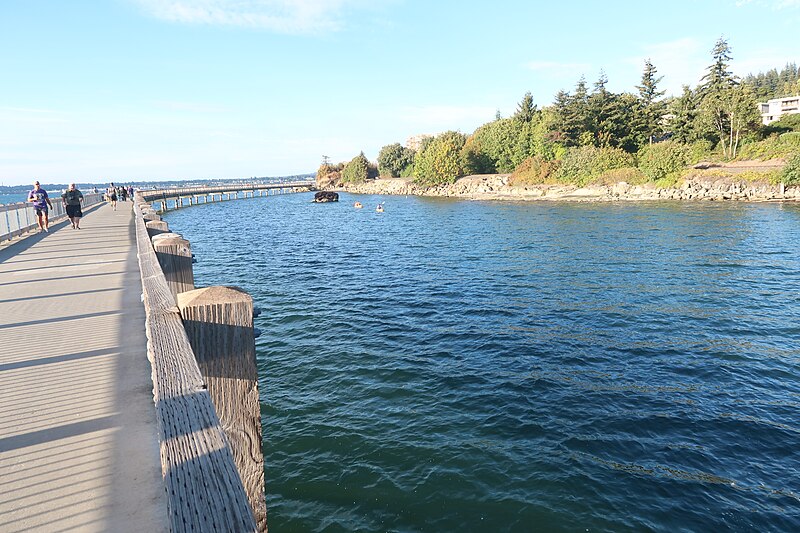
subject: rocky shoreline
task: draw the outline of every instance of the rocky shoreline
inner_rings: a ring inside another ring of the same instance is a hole
[[[452,184],[428,188],[417,186],[411,179],[397,178],[380,178],[360,184],[345,184],[335,187],[320,187],[325,190],[340,191],[360,194],[411,195],[460,198],[475,200],[542,201],[575,201],[579,202],[600,201],[683,200],[729,201],[800,201],[800,187],[786,187],[764,183],[739,180],[734,177],[709,177],[698,175],[689,177],[674,188],[658,188],[651,184],[631,185],[623,182],[612,185],[594,185],[583,187],[567,185],[544,185],[508,186],[508,175],[478,175],[464,177]]]

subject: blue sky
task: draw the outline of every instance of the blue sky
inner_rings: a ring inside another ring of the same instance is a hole
[[[653,2],[553,2],[498,0],[492,2],[399,0],[0,0],[0,185],[26,184],[37,178],[45,182],[224,178],[291,175],[316,171],[323,154],[335,161],[347,161],[362,151],[374,161],[381,146],[418,134],[457,130],[467,133],[493,119],[496,111],[507,117],[527,90],[539,106],[549,104],[558,89],[571,90],[582,74],[591,85],[603,68],[613,91],[634,91],[648,56],[664,77],[661,87],[678,94],[682,84],[696,85],[710,61],[710,51],[719,36],[727,37],[733,50],[735,74],[744,75],[800,61],[800,0],[724,0]]]

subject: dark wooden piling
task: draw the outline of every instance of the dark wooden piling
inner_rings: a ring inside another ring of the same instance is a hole
[[[194,283],[191,247],[189,241],[174,233],[163,233],[152,237],[152,244],[165,278],[173,296],[194,289]]]
[[[148,235],[152,239],[153,236],[169,232],[168,223],[164,221],[158,220],[152,220],[146,222],[146,226]]]
[[[207,287],[177,294],[177,302],[188,338],[224,431],[228,437],[233,455],[259,529],[266,532],[266,513],[263,456],[261,447],[262,434],[255,353],[252,297],[237,287]]]

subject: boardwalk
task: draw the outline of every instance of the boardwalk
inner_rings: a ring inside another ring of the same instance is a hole
[[[80,232],[64,222],[51,229],[51,233],[35,236],[0,251],[0,532],[25,531],[161,531],[168,528],[155,424],[150,369],[146,356],[144,316],[130,202],[120,203],[117,212],[104,205],[85,215]]]

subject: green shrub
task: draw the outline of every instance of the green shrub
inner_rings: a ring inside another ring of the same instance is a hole
[[[342,172],[342,181],[346,183],[363,183],[369,178],[369,170],[370,164],[362,151],[360,154],[347,163]]]
[[[673,141],[665,141],[644,147],[638,154],[638,167],[650,180],[655,181],[663,179],[672,173],[677,173],[685,167],[689,160],[690,151],[687,146]]]
[[[800,113],[799,113],[782,116],[780,120],[773,122],[766,126],[765,126],[763,130],[765,134],[770,135],[776,133],[793,132],[800,132]]]
[[[658,188],[664,189],[668,189],[677,188],[678,185],[682,178],[681,172],[677,171],[676,172],[672,172],[654,181],[654,185]]]
[[[414,165],[414,177],[416,182],[423,186],[433,186],[452,183],[464,175],[464,166],[462,160],[462,149],[465,143],[464,135],[457,132],[451,131],[438,135],[431,141],[416,155]]]
[[[778,135],[773,135],[761,141],[743,145],[739,151],[737,159],[742,160],[755,159],[764,160],[789,157],[800,150],[800,132],[789,132]]]
[[[781,178],[785,184],[793,186],[800,185],[800,151],[789,158],[784,168],[783,169]]]
[[[592,146],[584,146],[576,148],[571,148],[567,150],[555,177],[559,181],[583,186],[610,170],[632,166],[634,161],[633,156],[621,149],[608,147],[600,148]]]
[[[509,184],[513,186],[535,185],[553,182],[556,173],[560,165],[560,161],[550,161],[541,156],[537,155],[526,159],[514,170],[509,179]]]
[[[743,172],[738,173],[734,176],[738,181],[756,184],[765,184],[778,185],[782,180],[783,172],[782,168],[777,170],[761,171],[748,170]]]
[[[464,173],[468,175],[477,174],[492,174],[496,172],[495,162],[486,152],[483,148],[482,142],[474,136],[470,136],[466,141],[462,149],[461,154],[464,167]]]
[[[413,163],[412,163],[402,169],[399,177],[404,178],[408,178],[413,177],[414,166]]]
[[[642,184],[648,181],[648,177],[637,168],[629,166],[620,168],[612,169],[604,172],[592,182],[601,185],[613,185],[617,183],[624,182],[633,185]]]
[[[780,142],[785,145],[788,145],[796,149],[800,148],[800,131],[795,131],[793,132],[789,132],[779,135]]]
[[[707,140],[699,140],[689,145],[688,160],[688,164],[695,164],[701,161],[713,160],[716,156],[713,152],[713,144]]]

